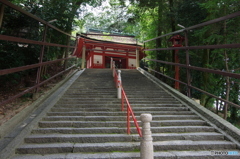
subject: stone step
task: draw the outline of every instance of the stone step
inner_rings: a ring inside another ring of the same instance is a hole
[[[54,112],[76,112],[74,111],[80,112],[80,111],[84,112],[101,111],[111,111],[115,112],[116,111],[120,111],[120,107],[110,108],[100,108],[90,107],[88,108],[52,108],[51,111]],[[184,107],[149,107],[148,106],[147,111],[188,111],[188,108]],[[143,107],[133,107],[134,112],[143,111],[147,109]],[[126,106],[125,104],[125,108],[126,110]]]
[[[119,99],[120,100],[104,101],[100,99],[97,100],[99,101],[90,101],[84,100],[86,101],[79,99],[73,100],[69,100],[67,101],[62,99],[57,102],[59,104],[121,104],[121,100]],[[149,98],[149,101],[143,101],[133,100],[129,100],[130,104],[150,104],[148,105],[155,104],[181,104],[180,102],[176,101],[170,101],[172,100],[164,101],[153,101],[155,100],[151,101]]]
[[[109,143],[67,143],[35,144],[25,144],[16,149],[16,153],[19,154],[47,154],[62,153],[93,152],[114,152],[118,151],[133,152],[139,151],[139,142],[120,142],[114,143],[116,142],[113,142]],[[180,140],[176,140],[174,141],[163,141],[153,142],[155,152],[156,151],[167,151],[172,150],[176,151],[192,150],[190,151],[199,150],[209,150],[207,151],[216,150],[227,150],[236,149],[236,144],[233,143],[228,141],[202,141]]]
[[[127,117],[125,116],[48,116],[41,119],[44,121],[62,121],[60,120],[67,121],[126,121]],[[184,120],[189,119],[187,120],[194,119],[199,119],[201,118],[195,115],[177,115],[179,116],[173,115],[154,115],[153,118],[155,120]],[[140,120],[140,117],[138,116],[135,117],[137,118],[135,119]]]
[[[116,142],[126,142],[139,141],[139,136],[134,135],[120,134],[63,134],[42,134],[44,135],[39,134],[35,134],[29,136],[24,139],[25,143],[66,143],[70,142],[75,143],[97,143]]]
[[[97,107],[101,107],[114,108],[112,107],[116,108],[116,104],[102,104],[97,103],[89,105],[85,104],[64,104],[58,103],[60,104],[56,104],[53,108],[82,108]],[[181,104],[151,104],[150,106],[153,107],[183,107],[183,105]],[[147,104],[131,104],[132,109],[133,108],[138,107],[145,107],[145,108],[149,106],[149,105]]]
[[[50,127],[72,127],[76,128],[91,127],[126,127],[126,122],[124,121],[104,121],[106,122],[100,121],[40,121],[39,123],[39,127],[49,128]],[[153,121],[151,124],[151,126],[181,126],[207,126],[207,124],[205,121],[201,120],[180,120],[182,121],[176,120],[164,120],[160,121]],[[131,125],[134,126],[133,121],[131,121]],[[138,121],[140,126],[141,123]]]
[[[121,115],[126,115],[126,113],[121,111],[117,112],[101,112],[97,111],[91,112],[84,112],[80,111],[82,112],[50,112],[46,114],[49,116],[91,116],[95,115],[100,116],[107,116],[116,115],[114,116]],[[153,115],[184,115],[194,114],[193,112],[189,111],[161,111],[157,112],[147,111],[137,111],[139,112],[135,112],[133,113],[137,116],[139,116],[143,113],[151,113]],[[119,105],[119,110],[121,109]]]
[[[151,91],[147,92],[144,92],[144,90],[137,92],[139,91],[130,91],[130,90],[128,91],[124,90],[127,96],[131,96],[136,97],[140,96],[153,97],[153,98],[156,97],[154,98],[163,97],[173,97],[165,92],[149,92]]]
[[[79,101],[83,102],[84,100],[84,102],[95,101],[100,101],[109,102],[107,101],[114,102],[118,102],[121,100],[113,97],[114,98],[100,98],[102,97],[92,98],[83,97],[69,98],[63,97],[58,101],[72,102]],[[156,102],[160,103],[162,102],[177,103],[175,102],[179,103],[180,102],[171,97],[165,97],[163,98],[128,98],[129,102],[133,101],[134,102],[136,101],[144,103],[149,103]]]
[[[73,98],[86,99],[84,98],[91,99],[99,99],[110,98],[115,99],[113,98],[117,99],[117,93],[113,92],[115,93],[103,94],[93,94],[91,95],[87,93],[86,94],[72,95],[64,95],[64,98]]]
[[[114,127],[105,127],[87,128],[75,128],[62,127],[58,128],[41,128],[33,129],[32,133],[35,134],[42,134],[52,133],[69,134],[99,134],[106,133],[104,134],[121,133],[126,133],[126,128]],[[151,127],[152,134],[153,133],[176,133],[195,132],[215,132],[215,130],[213,127],[207,126],[169,126],[165,127]],[[131,129],[131,133],[137,133],[136,128],[132,127]]]
[[[45,134],[50,133],[67,134],[105,134],[122,133],[122,134],[126,133],[126,128],[112,127],[105,127],[87,128],[75,128],[61,127],[59,128],[40,128],[34,129],[32,130],[32,134]],[[134,133],[136,133],[135,128],[131,128],[131,132]]]
[[[96,95],[96,93],[107,94],[117,93],[117,92],[116,88],[112,89],[104,90],[104,91],[92,89],[82,89],[70,88],[66,91],[65,95],[80,95],[88,93],[90,95]]]
[[[24,139],[25,143],[58,143],[56,142],[63,143],[69,142],[80,143],[96,143],[117,142],[133,142],[135,141],[140,142],[140,139],[138,133],[137,135],[117,134],[63,134],[43,134],[45,135],[39,134],[35,134],[29,136]],[[153,140],[154,141],[161,141],[180,140],[190,140],[194,141],[209,140],[209,141],[216,140],[224,140],[224,136],[221,134],[214,132],[194,132],[189,133],[165,133],[157,134],[159,133],[152,134]]]
[[[80,94],[91,94],[89,95],[94,94],[106,94],[113,93],[117,93],[117,89],[116,88],[112,89],[106,89],[90,88],[84,88],[86,89],[78,88],[71,88],[73,89],[69,89],[66,91],[66,95],[71,94],[75,94],[73,93]]]
[[[173,102],[180,102],[175,99],[176,98],[170,97],[164,97],[152,98],[154,97],[146,98],[137,98],[139,97],[132,98],[128,97],[128,99],[130,102],[133,101],[139,101],[143,102],[141,101],[146,102],[150,100],[153,101],[160,101],[158,102],[165,101],[169,101],[169,100]]]
[[[118,101],[101,101],[99,98],[99,101],[83,101],[79,100],[77,101],[73,101],[69,100],[71,101],[60,100],[56,103],[59,104],[83,104],[81,105],[85,104],[84,105],[90,104],[88,105],[97,104],[120,104],[120,100]]]
[[[130,104],[150,104],[148,105],[155,104],[182,104],[178,101],[172,100],[155,100],[157,101],[149,99],[148,101],[140,101],[136,100],[132,99],[134,100],[129,100]]]
[[[65,95],[60,99],[73,100],[78,100],[82,99],[87,100],[96,99],[109,100],[118,100],[117,97],[117,92],[113,92],[115,93],[104,94],[100,93],[90,94],[86,93],[77,95]],[[170,96],[161,96],[157,95],[153,97],[154,96],[138,95],[127,95],[128,99],[131,100],[148,101],[150,99],[155,101],[170,100],[175,100],[175,98]]]
[[[232,143],[234,142],[226,141],[210,141],[212,142],[206,141],[201,141],[183,140],[176,140],[174,141],[164,141],[154,142],[154,150],[157,151],[161,151],[178,150],[210,150],[217,149],[222,150],[227,149],[225,150],[232,149],[236,149],[236,144]]]
[[[73,94],[88,95],[88,94],[91,95],[97,94],[98,95],[103,95],[107,94],[105,95],[113,94],[117,94],[117,90],[116,89],[110,90],[94,90],[94,88],[90,88],[86,90],[87,89],[83,90],[80,88],[76,89],[68,89],[65,94],[67,95],[71,94],[69,95]]]
[[[81,97],[90,98],[117,98],[117,91],[115,90],[114,92],[106,93],[102,93],[96,92],[88,93],[84,92],[80,93],[68,93],[64,95],[64,98],[83,98]],[[155,94],[151,95],[145,94],[137,94],[139,95],[131,94],[127,94],[127,97],[130,98],[145,98],[149,99],[150,98],[156,98],[160,99],[167,98],[174,99],[174,98],[168,95],[163,95]]]
[[[68,103],[71,102],[86,102],[86,103],[95,101],[102,102],[119,102],[120,100],[121,99],[113,98],[99,98],[101,97],[97,98],[79,98],[81,97],[73,98],[67,98],[63,97],[58,101],[62,102],[63,101]]]
[[[138,152],[112,152],[104,153],[98,152],[100,153],[95,152],[95,153],[66,153],[53,154],[37,155],[26,155],[28,156],[22,155],[18,155],[12,158],[13,159],[64,159],[78,159],[81,155],[81,158],[88,159],[95,159],[99,158],[104,159],[110,159],[108,158],[115,159],[124,159],[129,158],[136,159],[140,158],[140,153]],[[202,150],[204,151],[162,151],[154,152],[154,159],[175,159],[179,158],[186,159],[194,159],[211,158],[234,159],[238,159],[240,158],[240,154],[238,151],[238,155],[213,155],[214,152],[219,152],[219,150],[210,150],[212,151],[206,150]],[[224,152],[232,151],[236,152],[236,150],[234,149],[230,149],[228,150],[221,150]]]

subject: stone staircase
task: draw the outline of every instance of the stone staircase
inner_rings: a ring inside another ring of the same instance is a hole
[[[139,148],[140,140],[133,123],[131,123],[131,135],[126,135],[126,112],[121,112],[120,104],[120,100],[116,98],[116,92],[111,71],[107,69],[87,69],[71,86],[61,98],[32,131],[28,136],[24,138],[24,143],[16,149],[16,154],[11,158],[18,159],[60,159],[87,158],[91,159],[106,158],[140,158]],[[189,110],[189,108],[152,82],[136,70],[122,70],[122,76],[123,86],[138,120],[141,113],[150,113],[154,116],[151,124],[151,128],[153,139],[155,158],[236,158],[240,156],[212,156],[211,151],[237,151],[237,145],[230,141],[222,134],[218,132],[205,121]]]

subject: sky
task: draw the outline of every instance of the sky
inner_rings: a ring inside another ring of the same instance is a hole
[[[110,0],[105,0],[101,5],[97,7],[93,7],[87,4],[83,6],[79,7],[81,8],[80,15],[79,14],[80,19],[84,19],[84,18],[87,14],[91,14],[95,17],[96,17],[102,14],[103,13],[108,12],[106,11],[112,12],[112,9],[110,3],[109,5]],[[87,21],[85,25],[84,24],[84,28],[80,29],[83,31],[81,32],[86,32],[86,28],[91,28],[91,22],[92,21]],[[126,5],[129,5],[130,4],[129,0],[125,0]],[[105,18],[107,15],[109,14],[105,14]],[[95,24],[99,22],[95,21],[95,23]],[[93,24],[94,22],[94,21],[92,22]],[[93,25],[94,27],[94,24]]]

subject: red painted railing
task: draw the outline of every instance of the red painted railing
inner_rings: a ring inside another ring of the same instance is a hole
[[[118,75],[115,68],[115,64],[113,62],[112,67],[113,71],[114,79],[116,86],[116,88],[120,87],[121,91],[121,110],[124,111],[125,104],[126,102],[127,110],[127,134],[128,134],[132,133],[130,131],[130,118],[131,116],[133,120],[138,133],[141,138],[142,136],[142,132],[138,124],[138,122],[135,116],[128,99],[126,94],[121,83],[122,82],[118,80]]]

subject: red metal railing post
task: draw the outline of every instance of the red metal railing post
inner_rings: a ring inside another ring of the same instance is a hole
[[[127,134],[130,134],[130,113],[129,106],[127,106]]]
[[[125,98],[123,94],[123,90],[121,90],[122,99],[121,100],[121,110],[124,111],[124,104]]]

